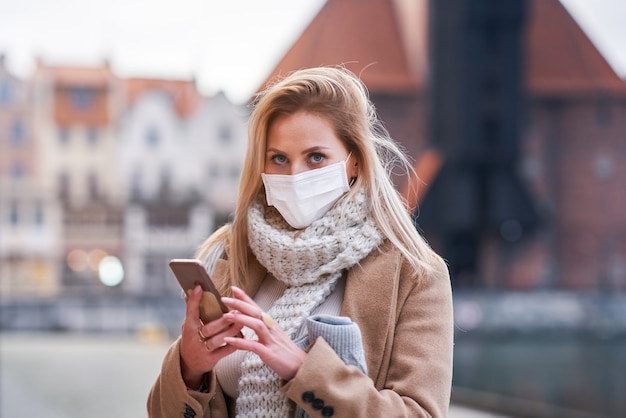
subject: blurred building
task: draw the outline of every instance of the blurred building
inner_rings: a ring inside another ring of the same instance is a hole
[[[120,124],[118,156],[118,172],[121,182],[129,186],[122,189],[131,193],[124,199],[139,200],[156,200],[168,193],[170,198],[176,200],[189,199],[193,192],[188,172],[195,163],[196,159],[188,160],[186,120],[199,106],[201,98],[193,81],[182,80],[134,79],[126,80],[126,89],[128,93],[127,109]]]
[[[189,138],[188,158],[190,162],[193,155],[198,160],[198,164],[190,167],[194,169],[190,181],[196,191],[202,199],[206,201],[215,212],[217,225],[220,226],[228,220],[234,209],[237,196],[240,176],[247,146],[247,132],[249,112],[248,108],[232,104],[223,93],[219,93],[212,97],[205,98],[200,104],[196,112],[190,116],[187,127]]]
[[[436,249],[449,261],[455,286],[525,289],[547,288],[620,290],[626,288],[626,157],[623,144],[626,137],[626,86],[558,0],[533,0],[509,2],[494,0],[329,0],[270,74],[268,80],[298,68],[341,64],[358,74],[368,87],[372,101],[390,133],[416,159],[416,171],[427,182],[418,193],[406,193],[405,197],[422,200],[415,214],[417,225]],[[412,190],[405,184],[399,184],[400,190]]]
[[[201,97],[193,81],[142,79],[128,79],[127,84],[129,103],[119,129],[118,168],[122,189],[128,192],[125,201],[124,258],[128,276],[125,286],[127,291],[137,294],[162,295],[179,291],[178,285],[169,271],[167,264],[171,258],[191,258],[197,246],[216,228],[225,222],[233,210],[246,142],[247,115],[243,108],[234,105],[221,93],[211,97]]]
[[[178,286],[166,266],[170,258],[192,256],[197,246],[218,226],[225,222],[233,211],[247,137],[247,109],[231,104],[222,92],[212,97],[202,97],[193,80],[123,79],[116,76],[108,63],[92,67],[51,65],[39,60],[31,79],[21,80],[6,72],[3,58],[0,62],[0,284],[3,296],[11,298],[64,295],[104,294],[106,285],[114,287],[118,293],[132,295],[149,295],[179,294]],[[109,262],[112,257],[122,269],[103,271],[103,261]]]
[[[29,293],[39,295],[55,294],[58,290],[60,275],[58,261],[61,238],[61,217],[60,206],[54,197],[45,186],[45,173],[39,163],[39,158],[42,152],[41,144],[37,141],[33,123],[34,111],[30,84],[8,73],[5,66],[5,58],[1,55],[0,60],[0,294],[5,295],[16,293]]]
[[[122,81],[114,75],[108,63],[95,67],[82,67],[49,65],[38,58],[36,69],[30,81],[33,97],[33,135],[39,150],[37,163],[41,173],[43,188],[52,198],[51,205],[61,205],[61,232],[55,245],[58,250],[57,264],[61,267],[60,278],[63,291],[97,291],[100,285],[98,271],[99,262],[108,255],[120,258],[122,251],[123,203],[121,199],[120,185],[111,169],[116,158],[117,142],[117,124],[124,105],[124,93]]]

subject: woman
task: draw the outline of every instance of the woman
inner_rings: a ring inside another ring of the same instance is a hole
[[[248,145],[234,221],[214,233],[199,249],[197,257],[205,263],[231,311],[219,319],[203,325],[198,316],[202,292],[198,287],[188,298],[182,332],[165,357],[161,374],[151,390],[147,405],[151,417],[289,417],[296,416],[383,417],[446,417],[451,387],[453,330],[451,290],[447,268],[416,230],[390,178],[391,163],[407,161],[380,124],[363,84],[346,69],[324,67],[294,72],[259,95],[250,119]],[[243,330],[244,338],[236,337]]]

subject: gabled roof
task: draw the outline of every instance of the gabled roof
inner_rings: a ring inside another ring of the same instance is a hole
[[[300,68],[343,64],[362,78],[370,91],[376,93],[413,93],[427,84],[428,0],[328,0],[324,6],[298,39],[279,62],[261,87],[276,77]],[[558,0],[530,0],[528,6],[527,30],[525,39],[526,53],[526,84],[532,94],[571,94],[607,92],[618,93],[626,92],[626,82],[619,77],[572,17]]]
[[[108,63],[98,66],[63,66],[44,64],[42,60],[38,59],[37,63],[36,74],[44,74],[59,87],[74,86],[100,88],[106,88],[115,77]]]
[[[53,118],[56,123],[62,126],[84,125],[94,127],[101,127],[110,124],[114,118],[109,105],[110,97],[113,91],[112,84],[118,80],[112,72],[107,62],[99,66],[61,66],[44,64],[42,60],[38,59],[35,73],[33,77],[39,88],[52,88]]]
[[[527,85],[532,93],[541,94],[593,93],[626,92],[626,83],[618,75],[565,8],[558,0],[534,0],[529,3],[528,27],[527,31],[526,72]]]
[[[178,80],[145,78],[130,78],[125,81],[128,104],[131,105],[140,97],[147,92],[155,91],[164,92],[171,98],[173,105],[180,117],[188,117],[196,110],[202,101],[202,97],[198,91],[194,80]]]
[[[277,76],[283,76],[296,69],[326,65],[343,65],[361,77],[371,92],[395,92],[414,91],[424,84],[426,41],[423,29],[425,25],[417,25],[421,19],[426,22],[426,0],[328,0],[299,38],[279,62],[261,87]]]
[[[70,86],[98,88],[107,88],[112,81],[117,79],[112,71],[108,61],[105,60],[103,64],[95,66],[79,65],[56,65],[45,63],[41,57],[37,57],[37,66],[35,72],[35,77],[43,76],[50,80],[56,86],[61,88]]]

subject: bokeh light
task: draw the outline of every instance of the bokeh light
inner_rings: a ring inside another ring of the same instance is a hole
[[[71,270],[75,272],[79,272],[83,271],[87,268],[89,260],[88,254],[84,250],[80,249],[74,249],[68,253],[66,260],[68,266]]]
[[[106,251],[99,249],[94,249],[89,252],[88,259],[89,267],[94,271],[98,271],[100,263],[108,254]]]
[[[124,270],[120,259],[114,256],[106,256],[100,260],[98,271],[99,273],[99,278],[102,283],[107,286],[112,287],[119,285],[123,281],[124,277]]]

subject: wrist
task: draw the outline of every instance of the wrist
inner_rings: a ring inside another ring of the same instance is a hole
[[[285,382],[289,381],[294,378],[302,366],[305,360],[307,355],[306,352],[302,351],[296,357],[292,366],[290,370],[285,372],[284,376],[282,376],[282,380],[287,381]]]
[[[197,372],[193,370],[186,365],[184,360],[181,355],[181,374],[183,381],[187,388],[195,390],[197,388],[201,385],[203,381],[204,373],[202,372]]]

